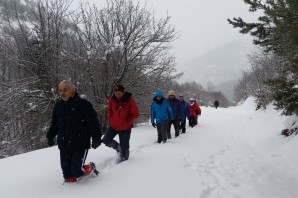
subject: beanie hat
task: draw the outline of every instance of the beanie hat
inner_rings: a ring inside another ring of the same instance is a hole
[[[194,101],[194,98],[190,98],[189,101]]]
[[[175,95],[175,92],[172,90],[171,89],[168,93],[168,95]]]

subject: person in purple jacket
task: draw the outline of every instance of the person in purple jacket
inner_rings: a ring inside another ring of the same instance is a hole
[[[178,137],[179,135],[180,126],[181,112],[181,106],[180,101],[175,97],[175,93],[172,89],[170,92],[169,90],[169,96],[167,101],[168,101],[173,112],[174,118],[174,120],[168,122],[167,135],[169,140],[171,137],[171,127],[172,123],[174,125],[175,133],[175,137]]]

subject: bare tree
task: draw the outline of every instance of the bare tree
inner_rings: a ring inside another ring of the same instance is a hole
[[[170,43],[178,37],[168,15],[165,19],[156,20],[151,11],[130,0],[107,0],[105,8],[99,9],[95,6],[90,6],[89,4],[81,5],[81,11],[73,21],[76,26],[76,32],[80,42],[85,52],[82,57],[81,61],[85,68],[86,76],[89,80],[85,83],[90,87],[94,101],[99,103],[99,113],[105,115],[105,105],[108,98],[112,93],[112,88],[117,84],[123,84],[126,88],[134,93],[139,105],[146,103],[141,109],[141,113],[146,114],[148,111],[149,102],[145,102],[156,87],[160,86],[166,80],[177,78],[180,74],[175,74],[175,58],[169,54]],[[102,120],[105,124],[106,120]]]
[[[14,154],[38,148],[42,148],[45,130],[52,109],[52,105],[55,98],[52,87],[56,87],[59,76],[59,67],[62,63],[61,53],[64,27],[65,23],[64,18],[69,5],[69,1],[53,0],[20,1],[16,0],[9,1],[5,0],[0,0],[0,6],[3,8],[1,14],[0,47],[6,50],[1,50],[0,56],[4,57],[5,63],[1,64],[2,78],[3,80],[0,86],[2,91],[0,99],[1,105],[1,118],[5,118],[0,126],[2,141],[9,142],[6,144],[11,149],[3,149],[9,151],[6,155]]]

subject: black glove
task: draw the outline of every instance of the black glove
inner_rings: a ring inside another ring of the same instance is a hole
[[[92,138],[92,148],[94,149],[98,148],[101,144],[102,140],[99,138],[100,139],[96,138]]]
[[[55,145],[55,143],[54,139],[48,139],[48,146],[50,147],[54,145]]]
[[[152,123],[152,125],[155,129],[157,125],[156,124],[156,123]]]

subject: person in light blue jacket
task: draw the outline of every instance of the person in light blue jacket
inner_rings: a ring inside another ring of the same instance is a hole
[[[166,143],[167,139],[167,128],[169,119],[171,121],[175,120],[174,119],[174,117],[173,112],[169,104],[165,98],[164,99],[163,95],[161,91],[156,91],[154,97],[153,96],[153,101],[151,107],[151,122],[153,127],[155,128],[157,127],[158,138],[157,141],[159,143],[164,142],[162,143]]]

